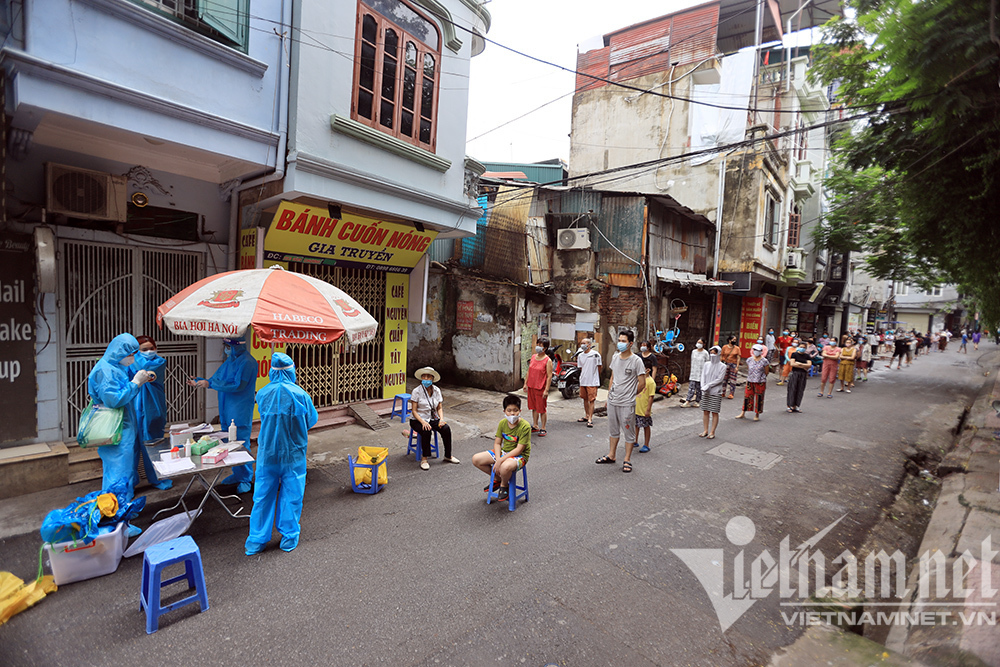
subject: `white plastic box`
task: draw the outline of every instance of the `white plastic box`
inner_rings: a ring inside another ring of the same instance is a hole
[[[44,546],[56,586],[71,583],[109,574],[117,570],[128,539],[125,522],[120,522],[114,530],[97,536],[91,544],[85,546],[81,543],[63,542]]]

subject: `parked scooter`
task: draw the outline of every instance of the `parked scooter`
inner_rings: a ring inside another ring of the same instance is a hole
[[[581,369],[574,359],[580,354],[580,350],[576,350],[570,358],[570,360],[562,362],[557,377],[557,387],[562,394],[564,398],[571,399],[579,396],[580,378]]]

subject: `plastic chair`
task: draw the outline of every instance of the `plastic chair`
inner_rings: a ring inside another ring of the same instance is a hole
[[[526,465],[519,470],[514,472],[509,481],[508,495],[508,508],[510,512],[515,511],[517,499],[523,498],[526,503],[528,500],[528,484],[527,483]],[[494,500],[498,500],[497,493],[491,490],[487,495],[487,504]],[[491,472],[490,483],[490,489],[492,489],[494,484],[495,470]],[[519,471],[522,476],[521,484],[517,485],[517,477]]]
[[[400,394],[396,394],[393,399],[392,409],[389,418],[389,422],[394,417],[398,416],[403,424],[405,423],[409,417],[409,410],[408,405],[411,395],[408,393],[402,393]],[[401,402],[400,405],[397,409],[397,401]]]
[[[209,609],[200,551],[192,537],[187,535],[152,546],[144,550],[140,604],[140,609],[146,611],[146,629],[148,635],[158,630],[159,616],[198,601],[201,613]],[[165,607],[161,606],[161,588],[185,580],[190,588],[196,590],[193,595],[172,603]],[[166,567],[183,562],[185,569],[184,573],[161,582],[162,572]]]
[[[349,464],[351,480],[353,491],[357,493],[374,494],[386,486],[386,484],[379,484],[378,480],[379,474],[379,466],[386,466],[387,460],[385,459],[376,464],[362,464],[349,455]],[[367,469],[371,471],[371,483],[356,483],[355,468]]]
[[[406,455],[413,453],[417,462],[422,461],[422,454],[419,435],[411,428],[409,432],[407,450]],[[433,435],[433,439],[431,443],[431,458],[439,458],[439,440],[438,431],[432,431]]]

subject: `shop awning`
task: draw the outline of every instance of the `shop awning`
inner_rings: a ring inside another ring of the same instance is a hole
[[[730,281],[710,279],[705,275],[658,267],[656,270],[656,277],[665,282],[686,285],[691,285],[714,289],[722,289],[731,287],[734,283]]]

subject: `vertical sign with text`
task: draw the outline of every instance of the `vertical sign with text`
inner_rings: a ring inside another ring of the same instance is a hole
[[[386,295],[383,384],[383,398],[391,398],[406,391],[406,367],[408,316],[407,310],[408,302],[407,290],[409,281],[409,274],[387,273],[386,278]]]
[[[763,305],[764,301],[763,297],[744,297],[742,301],[740,336],[739,344],[741,349],[741,355],[745,358],[750,356],[750,348],[762,335]]]
[[[474,301],[458,301],[456,308],[456,329],[460,331],[472,331],[474,318]]]
[[[719,345],[721,332],[722,308],[723,296],[720,290],[716,290],[714,302],[715,311],[714,318],[712,345]]]
[[[35,252],[32,235],[6,233],[0,234],[0,398],[4,411],[0,424],[0,443],[28,440],[37,437],[37,399],[35,353]]]

